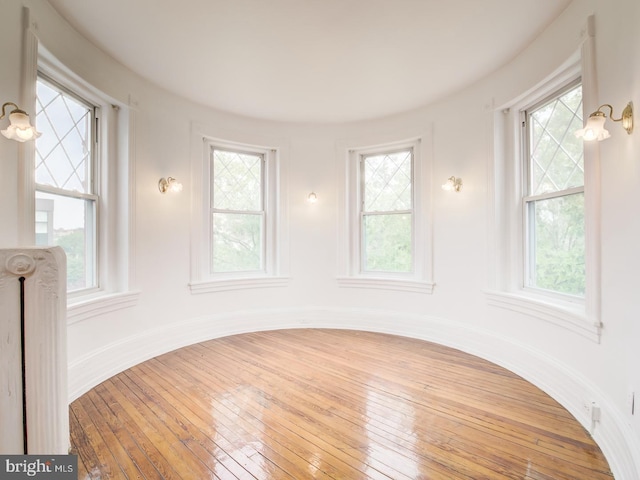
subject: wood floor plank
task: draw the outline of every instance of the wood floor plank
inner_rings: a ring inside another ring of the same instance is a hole
[[[240,448],[249,460],[258,466],[253,466],[253,476],[260,478],[269,476],[274,464],[280,466],[284,463],[287,467],[292,468],[279,453],[267,446],[265,453],[251,448],[260,441],[259,437],[250,435],[242,426],[242,419],[236,417],[224,410],[216,410],[215,421],[216,430],[211,429],[211,424],[196,420],[196,417],[210,416],[208,413],[202,414],[203,409],[192,408],[186,416],[180,412],[164,397],[156,395],[149,390],[150,385],[147,384],[147,392],[145,400],[160,419],[170,428],[174,431],[181,431],[182,442],[193,442],[214,444],[209,438],[205,438],[206,434],[212,435],[219,440],[219,444],[214,448]],[[143,379],[136,375],[134,371],[129,371],[127,376],[134,380],[137,387],[145,383]],[[226,442],[220,441],[220,435],[226,436]],[[194,431],[190,426],[197,423],[198,428]],[[165,394],[169,393],[167,389],[161,389]],[[134,384],[129,380],[125,380],[130,385]],[[250,474],[252,467],[246,468]],[[296,478],[294,474],[290,478]]]
[[[269,402],[270,398],[265,398],[264,393],[252,387],[256,393],[255,397],[244,404],[244,408],[253,408],[256,416],[267,426],[280,425],[286,426],[289,431],[288,435],[295,434],[299,440],[308,436],[314,440],[311,458],[315,459],[314,468],[330,475],[332,471],[338,476],[334,478],[360,478],[356,471],[349,467],[349,458],[339,451],[330,457],[336,459],[327,465],[323,460],[320,464],[318,459],[324,459],[327,455],[319,455],[318,449],[336,450],[334,445],[325,438],[324,432],[317,430],[318,436],[309,435],[309,426],[300,421],[301,416],[298,412],[285,404],[269,403],[270,418],[263,418],[265,400]],[[205,391],[198,391],[200,385],[205,384],[209,387],[216,385],[222,385],[221,390],[224,391],[225,382],[230,382],[235,385],[239,385],[237,377],[226,378],[225,375],[228,369],[221,370],[217,372],[195,365],[183,359],[174,363],[165,365],[167,371],[177,372],[192,385],[192,392],[196,396],[205,398],[205,403],[215,402],[216,398]]]
[[[554,400],[518,376],[494,364],[450,348],[410,338],[367,332],[339,330],[295,329],[252,333],[220,338],[167,353],[136,366],[99,385],[71,404],[71,441],[79,456],[80,478],[219,479],[367,479],[382,480],[419,479],[450,480],[454,479],[609,480],[613,478],[605,458],[583,427]]]
[[[343,415],[339,415],[346,423],[340,422],[345,431],[333,436],[335,442],[343,440],[348,444],[368,444],[369,437],[374,437],[383,449],[392,454],[387,462],[402,458],[407,452],[411,452],[410,447],[411,442],[410,435],[403,441],[404,432],[397,430],[398,424],[390,426],[396,430],[390,433],[378,429],[374,426],[375,418],[368,417],[355,420],[347,418]],[[307,384],[303,388],[305,398],[296,396],[295,391],[286,391],[282,392],[296,405],[303,406],[308,404],[314,407],[321,405],[325,408],[339,413],[346,411],[348,407],[344,399],[335,403],[327,403],[326,399],[313,396]],[[396,466],[387,465],[387,470],[392,477],[408,476],[412,478],[413,472],[407,470],[406,466],[412,463],[399,461]],[[349,436],[354,430],[360,420],[367,424],[367,437],[354,438]],[[430,471],[433,476],[441,466],[436,462],[431,462]],[[383,412],[381,418],[393,417],[393,412],[397,410],[398,405],[394,405],[396,409]],[[450,477],[450,466],[442,471],[445,479]],[[303,411],[304,415],[313,416],[314,411],[307,406],[307,410]],[[267,359],[261,358],[260,362],[265,372]],[[451,457],[452,453],[448,448],[442,455]],[[476,466],[473,474],[477,475],[479,467]],[[461,467],[456,471],[461,475]],[[358,403],[363,403],[363,399],[359,399]],[[423,459],[425,463],[430,459]],[[267,374],[262,374],[263,379]],[[309,404],[309,399],[313,400]],[[379,462],[378,467],[382,467]],[[257,354],[254,350],[253,355]]]
[[[380,433],[375,431],[375,429],[370,426],[376,420],[372,419],[365,420],[370,427],[369,429],[370,433],[377,435],[378,440],[388,448],[396,448],[399,446],[403,449],[407,449],[408,445],[406,442],[402,444],[398,442],[398,436],[393,436],[385,435],[384,432]],[[456,452],[450,448],[445,448],[440,455],[443,456],[447,456],[449,462],[455,462],[454,456],[459,454],[460,458],[457,460],[462,463],[464,455],[464,452]],[[474,464],[474,471],[469,473],[471,475],[478,475],[480,468],[479,464]],[[500,478],[498,472],[492,471],[492,478]],[[463,463],[457,466],[458,475],[462,471]],[[322,399],[315,399],[316,403],[323,404]],[[261,357],[260,362],[264,365],[266,359]],[[385,440],[388,440],[393,443],[398,443],[398,445],[391,445]],[[384,412],[377,412],[381,413],[380,417],[385,417]],[[252,354],[255,355],[259,353],[253,350]],[[344,411],[346,405],[342,405]],[[299,398],[296,402],[301,402]],[[447,438],[443,443],[446,443]]]
[[[540,439],[538,437],[542,434],[550,435],[550,441],[556,435],[555,432],[541,432],[540,429],[530,425],[526,416],[520,416],[512,413],[510,416],[510,420],[509,424],[512,426],[513,422],[524,421],[528,422],[525,426],[531,430],[534,436],[531,440],[540,443]],[[569,447],[574,444],[575,444],[582,450],[588,447],[583,443],[573,442],[571,438],[564,437],[563,435],[562,440],[569,443]],[[558,418],[557,415],[547,419],[552,421],[551,425],[553,426],[562,423],[557,420],[561,420],[564,418]],[[486,400],[500,412],[500,406],[496,407],[496,399],[492,397]],[[494,412],[492,412],[491,417],[495,420],[502,420],[502,417]],[[564,419],[570,420],[574,425],[578,422],[567,416],[565,411]],[[455,402],[452,399],[448,397],[447,406]],[[577,431],[582,435],[585,435],[583,430],[580,426]],[[472,404],[462,405],[466,409],[472,408]],[[529,412],[529,416],[536,417],[536,415],[531,415]],[[483,413],[482,418],[487,417]],[[252,353],[256,354],[259,353],[255,351]],[[526,384],[528,387],[533,387],[527,384]]]

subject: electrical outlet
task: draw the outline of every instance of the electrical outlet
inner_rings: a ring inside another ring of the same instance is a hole
[[[589,400],[584,400],[582,406],[586,417],[594,424],[600,421],[601,417],[601,409],[597,403]]]

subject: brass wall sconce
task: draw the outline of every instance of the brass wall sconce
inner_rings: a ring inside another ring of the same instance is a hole
[[[608,118],[615,122],[622,122],[622,126],[630,135],[633,130],[633,109],[632,102],[629,102],[622,112],[621,117],[617,119],[613,117],[613,110],[612,106],[608,104],[604,104],[598,107],[597,111],[591,114],[588,119],[584,128],[580,129],[575,132],[576,137],[582,138],[586,141],[601,141],[610,137],[610,133],[604,126],[607,116],[601,109],[606,108],[610,110]]]
[[[14,102],[5,102],[2,107],[2,114],[0,115],[0,119],[4,118],[6,114],[6,108],[9,106],[14,107],[12,111],[9,114],[10,125],[5,129],[0,131],[6,138],[21,142],[25,142],[37,138],[42,135],[30,123],[29,116],[25,111],[20,109]]]
[[[158,185],[159,191],[163,194],[168,192],[177,193],[183,190],[183,185],[174,178],[172,177],[168,177],[165,179],[164,177],[159,180]]]
[[[460,191],[462,187],[462,180],[463,179],[452,176],[447,179],[447,181],[442,185],[442,189],[446,191],[451,191],[460,192]]]
[[[307,198],[307,202],[311,204],[313,204],[317,203],[318,199],[317,194],[313,192],[310,192]]]

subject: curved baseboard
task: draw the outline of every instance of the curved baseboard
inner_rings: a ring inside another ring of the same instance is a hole
[[[635,480],[640,478],[640,443],[621,413],[602,391],[586,378],[568,366],[559,364],[557,360],[528,346],[491,332],[437,317],[376,310],[339,308],[309,307],[245,311],[199,317],[131,336],[92,352],[70,363],[69,368],[70,401],[74,400],[104,380],[130,367],[153,357],[194,343],[225,336],[264,330],[292,328],[330,328],[362,330],[400,335],[437,343],[461,350],[493,362],[521,376],[543,390],[562,405],[589,431],[604,453],[617,480]],[[592,401],[600,407],[600,421],[593,422],[589,410]]]

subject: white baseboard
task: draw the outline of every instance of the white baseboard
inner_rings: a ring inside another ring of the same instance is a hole
[[[540,388],[561,404],[589,431],[604,453],[617,480],[636,480],[640,478],[640,443],[622,414],[601,390],[586,378],[542,352],[493,333],[437,317],[367,309],[308,307],[299,308],[244,311],[199,317],[132,336],[94,351],[72,362],[69,366],[70,401],[74,400],[104,380],[130,367],[155,356],[195,343],[224,336],[257,331],[291,328],[329,328],[362,330],[406,336],[449,346],[489,360],[521,376]],[[585,405],[595,401],[601,412],[601,421],[594,423]]]

